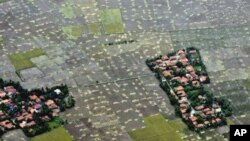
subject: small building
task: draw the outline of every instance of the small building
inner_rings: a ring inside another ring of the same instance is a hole
[[[184,88],[181,86],[179,86],[174,88],[176,89],[174,90],[179,91],[184,91]]]
[[[196,127],[199,128],[204,127],[204,124],[197,124]]]
[[[196,54],[198,52],[195,50],[190,50],[189,53],[192,54]]]
[[[186,113],[187,109],[185,108],[184,108],[180,110],[182,114]]]
[[[193,81],[192,82],[192,86],[197,88],[200,87],[200,82],[196,80],[195,80]]]
[[[219,123],[222,121],[220,118],[216,118],[215,120],[218,124]]]
[[[217,113],[221,112],[221,108],[216,108],[215,111]]]
[[[210,108],[206,108],[202,110],[204,111],[202,112],[206,112],[205,113],[211,110]]]
[[[189,65],[187,67],[186,65],[186,70],[189,72],[193,72],[194,70],[193,66]]]
[[[188,95],[184,92],[186,91],[178,91],[177,94],[179,97],[186,97]]]
[[[11,104],[12,100],[10,99],[4,99],[6,100],[2,100],[1,103],[5,103],[3,104],[7,105]]]
[[[188,64],[188,59],[187,58],[183,58],[179,61],[183,64],[181,65],[185,65],[184,66]]]
[[[34,109],[39,110],[43,107],[42,106],[41,104],[35,104],[33,107]]]
[[[198,95],[198,99],[203,100],[206,98],[201,95]]]
[[[196,106],[195,109],[197,110],[201,110],[205,107],[202,105],[198,106]]]
[[[61,94],[61,90],[59,89],[55,89],[54,91],[57,95]]]
[[[26,126],[27,122],[26,121],[22,121],[19,125],[20,128],[24,128]]]
[[[29,98],[29,99],[34,101],[38,98],[37,95],[33,94],[34,95],[30,95]]]
[[[162,59],[164,61],[169,59],[170,58],[166,55],[165,55],[161,57],[161,61]]]
[[[30,127],[35,125],[36,124],[35,121],[31,121],[27,123],[27,126]]]
[[[54,105],[54,101],[50,99],[46,101],[48,102],[44,103],[48,106],[52,105],[53,103]]]
[[[176,56],[170,56],[169,60],[171,61],[175,61],[179,58]]]
[[[2,98],[6,96],[6,93],[4,91],[0,90],[0,98]]]
[[[11,129],[15,127],[9,120],[5,120],[5,121],[0,122],[0,126],[5,127],[3,128]]]
[[[188,97],[181,97],[180,101],[179,99],[178,102],[180,104],[187,104],[188,103],[187,98]]]
[[[186,85],[187,85],[189,80],[185,77],[181,77],[180,82]]]
[[[209,121],[205,121],[204,123],[205,125],[209,125],[211,123]]]
[[[164,71],[163,72],[164,77],[171,76],[172,75],[171,71],[166,70]]]
[[[195,116],[190,116],[189,119],[193,122],[197,120],[197,117]]]
[[[207,111],[206,114],[207,115],[213,115],[214,113],[214,111],[210,110],[211,111]]]
[[[187,108],[187,104],[180,104],[180,107],[183,108]]]
[[[178,50],[177,53],[177,55],[181,55],[186,53],[182,50]]]
[[[14,94],[16,94],[17,91],[16,90],[13,86],[6,86],[5,88],[4,86],[4,91],[6,91],[9,95]]]
[[[199,77],[200,82],[205,82],[207,80],[207,76],[203,76],[203,75]]]

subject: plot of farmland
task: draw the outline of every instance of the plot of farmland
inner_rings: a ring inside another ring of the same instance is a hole
[[[101,33],[100,27],[99,23],[92,23],[88,24],[88,26],[89,32],[95,35],[100,35]]]
[[[73,141],[73,139],[67,131],[62,127],[57,127],[59,128],[54,129],[51,131],[47,133],[45,133],[43,134],[32,138],[31,141]]]
[[[181,136],[175,131],[179,131],[186,128],[185,124],[180,120],[166,121],[162,115],[158,114],[153,116],[144,118],[144,122],[145,121],[147,125],[145,128],[139,129],[136,130],[129,133],[131,137],[134,141],[182,141]]]
[[[60,12],[65,18],[70,19],[74,18],[75,16],[74,10],[73,9],[70,5],[66,4],[66,5],[61,7],[59,11],[60,11]]]
[[[100,12],[100,16],[102,24],[104,31],[105,34],[119,33],[123,33],[124,31],[123,23],[122,21],[121,14],[119,9],[105,9]]]
[[[72,39],[75,40],[79,38],[79,36],[80,38],[83,32],[83,26],[81,25],[70,25],[68,26],[62,27],[62,30],[66,35],[68,39]]]
[[[22,70],[34,67],[36,66],[29,60],[32,58],[40,56],[45,54],[43,50],[41,49],[33,49],[33,50],[25,52],[18,53],[9,55],[9,60],[10,58],[11,62],[14,66],[17,72],[21,71]]]

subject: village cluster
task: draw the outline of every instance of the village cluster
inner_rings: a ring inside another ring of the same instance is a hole
[[[66,85],[58,86],[50,88],[46,88],[46,90],[42,89],[37,89],[29,91],[22,88],[19,83],[16,83],[12,81],[6,82],[1,79],[0,84],[0,130],[1,134],[2,134],[9,130],[19,128],[23,129],[24,133],[29,136],[33,136],[47,131],[49,130],[48,122],[58,117],[58,113],[65,110],[67,108],[73,107],[75,102],[73,97],[68,95],[68,89]]]
[[[227,100],[220,98],[215,98],[213,94],[208,91],[203,85],[210,82],[206,69],[205,65],[203,63],[199,51],[195,48],[191,47],[163,56],[161,56],[151,60],[147,60],[146,62],[150,69],[155,72],[157,77],[161,81],[160,85],[165,91],[168,95],[172,104],[174,105],[176,110],[176,114],[181,116],[183,120],[187,124],[190,129],[197,131],[210,127],[215,126],[225,125],[226,121],[225,117],[232,115],[232,107],[231,109],[230,104]]]

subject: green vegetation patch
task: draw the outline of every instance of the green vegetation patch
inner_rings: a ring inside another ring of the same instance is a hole
[[[123,23],[122,21],[120,9],[103,9],[105,10],[101,10],[100,15],[101,21],[103,28],[105,34],[120,33],[123,33],[124,31]]]
[[[177,131],[178,130],[179,131],[184,129],[188,127],[185,125],[187,124],[183,123],[182,119],[178,118],[179,119],[171,120],[167,122],[170,127],[171,125],[171,128],[173,128]]]
[[[7,0],[0,0],[0,3],[3,3],[9,1]]]
[[[30,68],[35,67],[35,63],[34,65],[30,60],[32,58],[37,57],[43,55],[45,55],[44,51],[41,49],[37,48],[30,51],[24,52],[13,54],[12,54],[8,56],[11,62],[14,66],[17,72],[18,72],[22,70]]]
[[[68,39],[72,39],[75,40],[82,36],[83,32],[83,26],[81,25],[68,25],[70,26],[66,26],[62,27],[62,31],[65,33],[68,38]]]
[[[63,119],[59,117],[57,117],[52,120],[48,122],[48,125],[50,129],[54,129],[59,127],[65,123]]]
[[[65,18],[70,19],[75,18],[76,17],[73,9],[69,4],[65,4],[67,5],[61,7],[59,11]]]
[[[175,131],[179,131],[182,130],[186,128],[186,125],[180,120],[166,121],[162,115],[160,114],[158,114],[153,116],[145,118],[144,119],[144,120],[147,125],[147,127],[146,128],[138,129],[129,133],[131,137],[134,141],[182,141],[181,136]]]
[[[31,141],[73,141],[73,139],[67,131],[68,130],[66,130],[62,127],[58,127],[60,128],[53,129],[52,131],[39,135],[35,137],[31,138]]]
[[[234,125],[234,121],[229,117],[227,117],[226,120],[227,120],[227,124],[230,125]]]
[[[99,23],[92,23],[88,24],[88,26],[89,32],[95,35],[100,35],[101,33]]]

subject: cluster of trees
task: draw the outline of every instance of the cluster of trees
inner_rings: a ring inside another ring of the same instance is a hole
[[[232,110],[231,103],[227,100],[223,98],[216,98],[215,101],[217,101],[219,104],[220,106],[221,104],[222,114],[223,112],[226,117],[231,116],[233,111]]]
[[[50,129],[48,123],[38,118],[38,119],[35,120],[36,123],[37,124],[31,127],[27,127],[27,126],[23,128],[24,133],[29,137],[31,137],[41,134],[45,132],[50,131]]]

